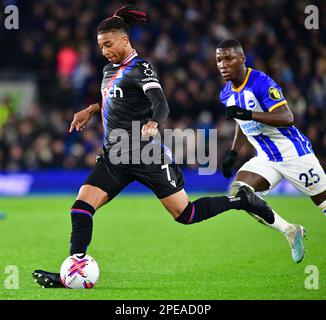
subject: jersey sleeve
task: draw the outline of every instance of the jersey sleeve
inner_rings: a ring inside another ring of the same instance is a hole
[[[227,107],[227,103],[232,93],[231,94],[231,90],[230,86],[231,84],[232,83],[228,82],[226,84],[221,90],[219,94],[219,102],[224,106],[222,107]]]
[[[283,95],[281,87],[271,78],[269,76],[265,75],[262,79],[256,81],[255,95],[264,110],[270,112],[277,108],[278,107],[283,105],[287,103],[287,102]]]
[[[162,90],[159,80],[156,73],[154,69],[150,63],[146,61],[143,61],[138,63],[136,74],[135,73],[134,79],[138,87],[142,88],[145,94],[147,92],[146,91],[150,89],[157,88]]]
[[[219,100],[223,106],[226,106],[226,102],[224,88],[220,91],[219,98]]]

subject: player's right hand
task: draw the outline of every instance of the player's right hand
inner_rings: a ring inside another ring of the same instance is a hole
[[[232,175],[232,170],[234,167],[236,163],[238,153],[236,151],[232,150],[228,152],[228,153],[222,162],[222,170],[223,176],[227,178],[228,180]]]
[[[91,107],[94,105],[90,105],[89,107],[82,110],[74,114],[74,116],[73,121],[72,121],[70,126],[69,133],[71,133],[75,127],[76,131],[83,130],[88,122],[91,118],[93,114],[94,113],[90,110],[94,109]]]
[[[147,138],[151,136],[155,136],[157,134],[158,130],[158,123],[154,121],[148,121],[147,123],[142,126],[142,131],[141,129],[142,137],[143,138]]]
[[[232,106],[228,106],[225,111],[225,114],[226,120],[232,119],[251,120],[252,118],[252,111],[241,108],[234,105]]]

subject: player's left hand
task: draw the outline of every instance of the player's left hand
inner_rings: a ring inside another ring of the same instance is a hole
[[[143,138],[147,138],[151,136],[155,136],[157,134],[158,130],[158,123],[154,121],[148,121],[147,123],[143,125],[142,130],[142,136]]]
[[[230,106],[226,107],[226,109],[225,116],[227,120],[235,118],[237,119],[246,120],[251,120],[252,118],[252,111],[241,108],[234,105],[232,106]]]

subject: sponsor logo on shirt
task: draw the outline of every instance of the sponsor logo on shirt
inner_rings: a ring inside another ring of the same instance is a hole
[[[150,81],[159,82],[158,79],[151,77],[147,78],[145,78],[140,81],[145,82],[149,82]]]
[[[118,98],[123,98],[124,94],[122,89],[119,87],[115,85],[109,88],[105,88],[104,90],[104,94],[105,96],[109,96],[111,98],[115,98],[120,97]]]

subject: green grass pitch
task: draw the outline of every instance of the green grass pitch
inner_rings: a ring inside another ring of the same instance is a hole
[[[43,269],[57,272],[62,262],[69,254],[70,222],[70,207],[75,197],[46,197],[4,198],[0,199],[0,211],[6,213],[6,218],[0,220],[0,300],[43,299],[93,299],[124,300],[145,299],[149,300],[162,299],[174,300],[183,299],[192,300],[207,299],[211,300],[226,299],[326,299],[326,252],[325,248],[326,230],[326,219],[307,197],[269,197],[268,202],[288,221],[303,224],[308,232],[308,238],[305,242],[306,258],[299,264],[295,264],[291,259],[290,250],[285,238],[277,232],[258,223],[243,211],[231,211],[198,224],[187,226],[176,224],[157,199],[153,196],[121,196],[99,210],[95,215],[93,238],[88,253],[96,259],[100,267],[100,279],[93,290],[43,289],[33,282],[31,274],[34,269]],[[5,272],[7,265],[17,266],[19,273],[19,289],[7,289],[5,285],[10,274]],[[309,264],[318,267],[318,289],[305,289],[305,281],[312,273],[306,273]]]

